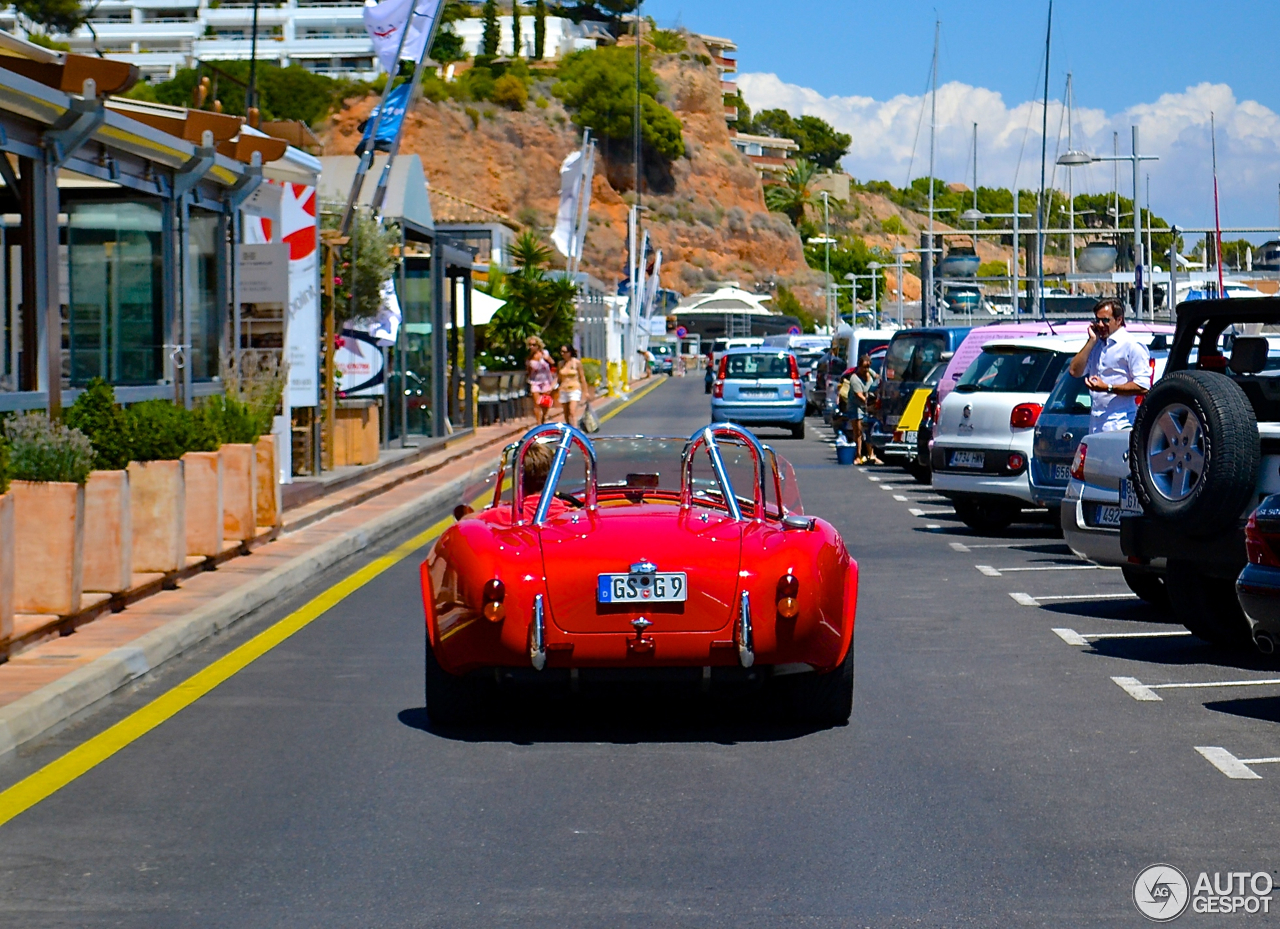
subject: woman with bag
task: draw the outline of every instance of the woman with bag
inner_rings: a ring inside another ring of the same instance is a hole
[[[585,373],[576,349],[568,345],[561,345],[561,362],[559,369],[560,400],[563,410],[565,423],[577,426],[582,415],[582,402],[585,396],[590,399],[590,387],[586,383]]]
[[[554,403],[553,394],[557,386],[556,378],[552,370],[552,359],[542,339],[537,336],[530,336],[526,341],[528,352],[526,368],[530,392],[534,401],[535,416],[539,424],[545,423]]]

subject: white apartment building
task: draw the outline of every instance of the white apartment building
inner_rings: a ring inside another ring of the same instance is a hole
[[[87,55],[102,54],[137,65],[146,80],[169,80],[179,68],[191,67],[195,61],[241,60],[250,58],[253,16],[252,0],[102,0],[94,7],[89,24],[68,37],[73,51]],[[362,3],[349,0],[284,0],[274,3],[259,2],[257,58],[284,66],[296,63],[316,73],[370,80],[381,71],[362,21]],[[610,38],[600,23],[577,24],[559,17],[547,17],[544,58],[553,59],[581,48],[592,48]],[[477,18],[453,23],[468,54],[477,54],[484,24]],[[534,20],[531,10],[521,18],[522,56],[532,56],[534,47]],[[511,16],[501,17],[502,46],[499,54],[511,55],[512,35]],[[0,28],[25,35],[12,8],[0,12]]]

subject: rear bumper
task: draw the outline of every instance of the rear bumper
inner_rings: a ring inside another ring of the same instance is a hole
[[[1191,562],[1205,575],[1235,580],[1248,562],[1245,546],[1243,525],[1209,536],[1195,537],[1180,529],[1175,529],[1162,520],[1146,515],[1120,518],[1120,549],[1127,563],[1134,558],[1137,564],[1147,564],[1159,559]]]
[[[1025,472],[1019,475],[1005,477],[997,475],[974,473],[965,474],[954,471],[938,471],[935,456],[932,474],[932,488],[944,496],[971,495],[1006,498],[1030,505],[1036,505],[1031,493],[1029,481]]]
[[[1275,641],[1280,642],[1280,569],[1248,564],[1238,577],[1235,588],[1239,602],[1249,621],[1254,633],[1265,632]]]
[[[794,425],[804,421],[806,413],[806,401],[802,398],[797,398],[794,403],[778,404],[763,404],[713,401],[711,405],[711,416],[713,421],[725,421],[752,424],[770,425],[777,424]]]

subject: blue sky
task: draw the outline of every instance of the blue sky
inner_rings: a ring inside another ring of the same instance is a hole
[[[937,175],[969,180],[972,122],[979,122],[979,183],[986,185],[1031,187],[1038,168],[1042,53],[1047,2],[1032,2],[824,3],[805,0],[766,4],[760,0],[648,0],[643,11],[661,24],[732,38],[739,46],[740,85],[752,109],[776,106],[819,115],[856,138],[845,168],[857,178],[887,178],[900,185],[921,174],[928,130],[914,137],[927,80],[935,16],[942,21]],[[1130,125],[1140,125],[1143,152],[1161,157],[1143,168],[1149,175],[1155,212],[1187,227],[1210,223],[1212,214],[1208,113],[1215,112],[1224,227],[1280,224],[1280,85],[1274,68],[1280,32],[1280,4],[1062,0],[1055,4],[1050,96],[1060,102],[1067,70],[1075,74],[1075,145],[1100,154],[1111,150],[1113,133],[1119,133],[1121,153],[1129,153]],[[1112,168],[1094,165],[1075,174],[1076,192],[1111,189]],[[1049,151],[1066,144],[1059,140],[1061,107],[1050,105]],[[1121,189],[1129,195],[1132,183],[1126,176]]]

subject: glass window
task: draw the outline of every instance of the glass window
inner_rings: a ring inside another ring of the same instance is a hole
[[[1068,356],[1058,352],[1017,348],[997,349],[985,348],[969,367],[954,389],[960,392],[1018,392],[1031,393],[1048,392],[1068,361]]]
[[[936,363],[942,360],[942,356],[946,349],[945,338],[936,335],[923,334],[911,336],[894,338],[890,343],[885,363],[885,378],[890,381],[909,382],[921,382]]]
[[[1083,377],[1073,377],[1065,372],[1060,378],[1046,402],[1044,413],[1049,414],[1089,415],[1091,411],[1091,396]]]
[[[70,377],[73,386],[82,386],[97,375],[116,385],[154,384],[163,378],[163,273],[161,240],[162,218],[160,201],[71,202],[68,207]]]
[[[727,378],[791,378],[791,357],[789,353],[745,353],[727,355]]]
[[[392,439],[400,435],[401,403],[404,407],[408,435],[431,435],[432,331],[432,283],[429,257],[411,256],[405,259],[403,289],[400,295],[404,324],[404,358],[395,360],[389,379],[390,421],[389,426]]]
[[[194,380],[207,380],[219,376],[221,338],[223,329],[217,291],[217,277],[219,218],[216,214],[192,209],[189,216],[187,272],[190,276],[188,291],[192,300],[189,319],[190,328],[189,332],[191,375]]]

